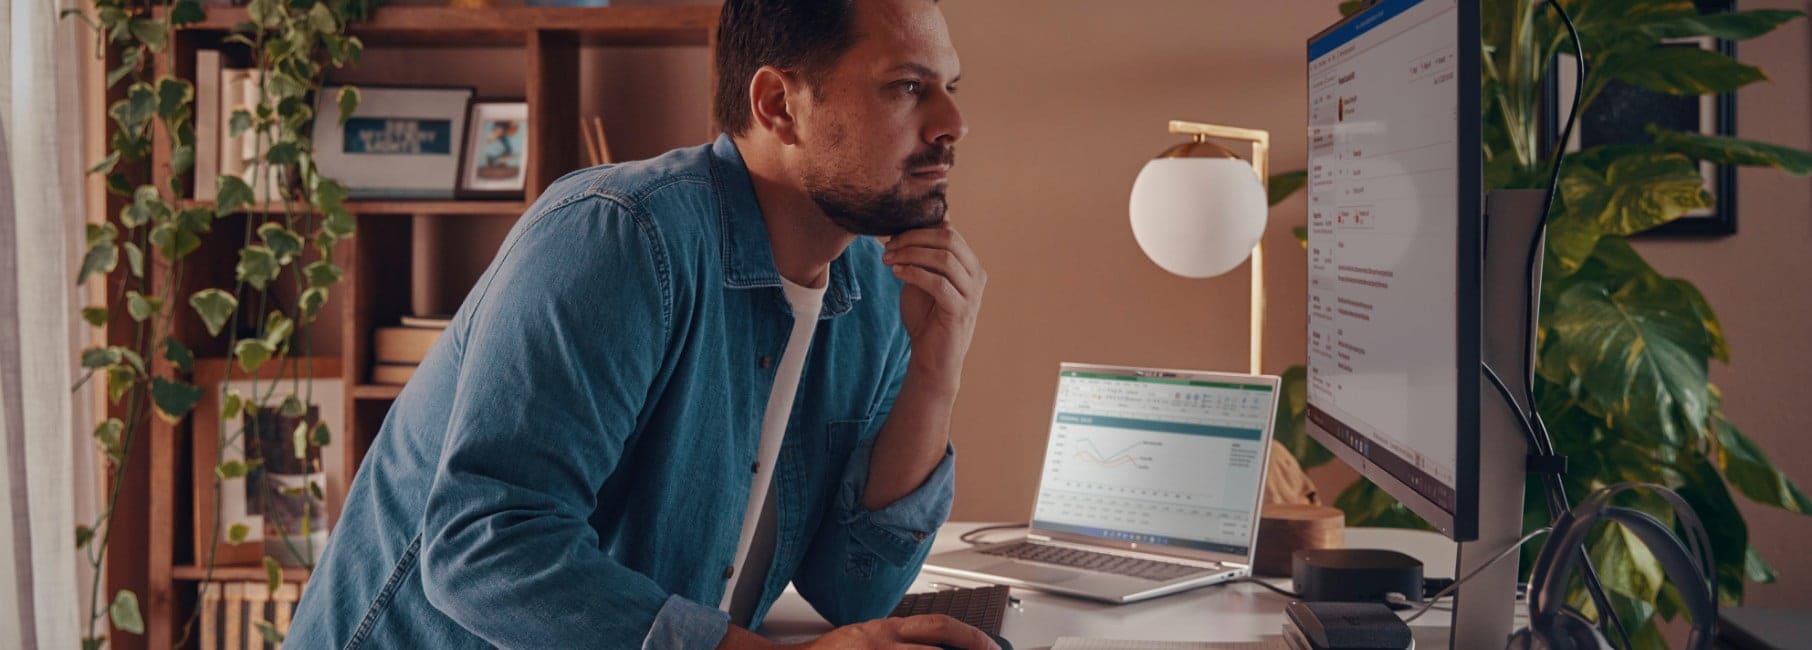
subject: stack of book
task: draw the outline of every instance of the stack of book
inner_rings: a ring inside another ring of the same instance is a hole
[[[193,198],[206,201],[215,200],[218,177],[224,175],[242,177],[252,188],[257,199],[280,196],[278,165],[264,164],[265,177],[263,181],[255,181],[257,160],[274,144],[275,130],[271,129],[262,134],[248,128],[235,137],[232,126],[235,113],[243,110],[248,117],[256,115],[256,108],[260,103],[275,104],[274,100],[260,101],[270,94],[263,90],[263,75],[260,70],[248,67],[228,67],[219,50],[198,50],[196,54],[195,84],[195,150]]]
[[[450,316],[402,316],[400,326],[375,328],[373,349],[376,362],[373,368],[372,383],[405,385],[419,364],[448,325]]]

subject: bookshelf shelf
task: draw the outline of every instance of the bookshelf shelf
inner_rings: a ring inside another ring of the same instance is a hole
[[[351,390],[351,394],[354,399],[363,400],[384,401],[396,399],[404,386],[391,384],[357,384]]]
[[[519,45],[527,42],[531,31],[555,31],[577,34],[582,44],[606,46],[702,46],[708,44],[709,34],[715,27],[718,11],[716,6],[681,5],[677,6],[619,6],[588,8],[542,7],[508,7],[473,9],[442,7],[385,7],[375,10],[370,18],[351,29],[369,47],[405,46],[456,47]],[[204,21],[189,25],[184,29],[223,32],[250,19],[244,8],[213,8]]]
[[[344,206],[353,214],[362,216],[399,215],[461,215],[517,217],[530,205],[523,201],[501,200],[375,201],[345,201]],[[284,212],[284,205],[273,203],[262,203],[242,211],[260,214],[276,214]],[[180,208],[213,207],[214,201],[185,200],[180,203]]]
[[[210,580],[219,582],[240,581],[264,581],[268,578],[263,566],[215,566]],[[195,565],[173,566],[172,576],[176,580],[186,582],[201,582],[206,574],[204,567]],[[285,582],[305,582],[310,573],[309,569],[297,567],[286,567],[281,570]]]
[[[431,290],[455,295],[461,283],[470,284],[494,250],[481,248],[502,235],[552,181],[584,165],[576,129],[587,82],[598,77],[581,69],[586,47],[702,48],[714,43],[719,7],[708,0],[696,5],[651,5],[586,8],[511,7],[476,9],[420,6],[379,8],[366,20],[349,27],[368,48],[403,49],[412,66],[468,58],[461,50],[500,46],[521,48],[506,60],[521,61],[521,95],[528,108],[529,130],[524,166],[525,192],[520,199],[401,200],[354,200],[344,205],[361,218],[356,237],[336,244],[331,255],[344,274],[328,303],[339,317],[316,324],[338,335],[322,335],[322,355],[337,355],[344,420],[332,423],[349,484],[403,386],[372,383],[376,332],[425,307],[414,306],[412,278],[426,272],[446,283]],[[192,418],[176,425],[143,415],[152,443],[137,446],[132,462],[147,469],[127,475],[115,516],[117,547],[138,551],[113,555],[107,570],[108,593],[129,588],[141,594],[146,633],[109,638],[115,650],[171,647],[185,620],[201,606],[196,597],[204,574],[192,545],[198,510],[190,449],[196,433]],[[195,84],[202,53],[209,53],[208,71],[226,70],[213,54],[233,49],[224,36],[249,18],[245,8],[207,7],[204,20],[181,27],[147,65]],[[234,286],[239,236],[208,238],[188,259],[175,293],[185,295],[207,287]],[[154,139],[151,159],[119,166],[135,180],[159,187],[194,187],[193,173],[175,179],[170,176],[171,145],[161,136]],[[179,340],[194,341],[197,358],[223,358],[226,346],[209,338],[199,318],[187,307],[178,309],[172,329]],[[88,77],[95,114],[124,97],[124,86],[106,87],[105,72],[122,66],[119,52],[111,50]],[[251,231],[284,206],[260,203],[219,220],[216,227]],[[346,73],[363,85],[408,85],[417,79],[379,64]],[[266,579],[262,566],[217,566],[209,580],[259,582]],[[661,119],[688,111],[705,118],[709,111],[687,99],[628,119]],[[120,196],[96,198],[94,220],[115,219],[126,203]],[[117,317],[106,332],[113,345],[131,345],[132,322]],[[328,520],[337,522],[343,494],[328,494]],[[108,291],[111,313],[126,314],[121,291]],[[117,127],[110,120],[89,135],[108,142]],[[305,582],[307,569],[285,568],[286,582]],[[214,201],[179,200],[180,209],[213,208]],[[459,260],[450,270],[434,265],[441,258]],[[709,84],[711,69],[705,56],[701,85]],[[123,270],[114,272],[109,287],[124,282]],[[133,417],[116,406],[106,416]],[[668,65],[655,71],[664,76],[679,70]],[[673,60],[698,61],[691,53]]]

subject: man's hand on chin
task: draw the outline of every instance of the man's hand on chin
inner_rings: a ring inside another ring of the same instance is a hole
[[[999,650],[998,646],[982,631],[945,615],[924,615],[902,618],[886,618],[840,627],[810,642],[794,645],[776,644],[742,628],[732,626],[718,646],[718,650],[769,650],[785,648],[795,650],[882,649],[893,650],[898,648],[947,646],[969,650]]]
[[[987,281],[987,273],[961,234],[946,221],[934,226],[907,231],[888,240],[882,259],[904,283],[900,300],[901,317],[912,343],[910,374],[954,395],[959,385],[963,361],[969,348]]]

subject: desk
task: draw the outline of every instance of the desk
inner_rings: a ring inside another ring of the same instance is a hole
[[[1090,637],[1150,640],[1248,642],[1279,634],[1288,598],[1251,584],[1229,584],[1206,587],[1132,604],[1114,605],[1017,588],[1012,591],[1022,604],[1007,611],[1001,634],[1021,650],[1049,647],[1060,637]],[[1437,534],[1423,531],[1357,528],[1347,530],[1348,548],[1390,548],[1423,560],[1427,577],[1451,577],[1455,554],[1454,543]],[[818,636],[831,628],[790,585],[769,613],[760,633],[777,641],[797,642]],[[1418,619],[1415,630],[1419,649],[1446,648],[1447,613],[1437,609]],[[941,528],[933,548],[933,554],[964,547],[958,536],[985,523],[952,522]],[[933,583],[969,587],[985,584],[926,572],[917,577],[908,593],[934,590]],[[1004,530],[984,536],[986,540],[999,541],[1022,535],[1022,531]],[[1289,578],[1275,578],[1272,583],[1289,589]]]

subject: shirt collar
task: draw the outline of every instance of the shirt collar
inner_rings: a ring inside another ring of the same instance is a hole
[[[730,289],[777,288],[782,286],[764,221],[746,165],[729,134],[720,134],[710,148],[711,170],[720,219],[721,260],[725,287]],[[828,288],[821,318],[830,318],[848,312],[861,297],[860,287],[853,271],[850,250],[846,249],[830,266]]]

